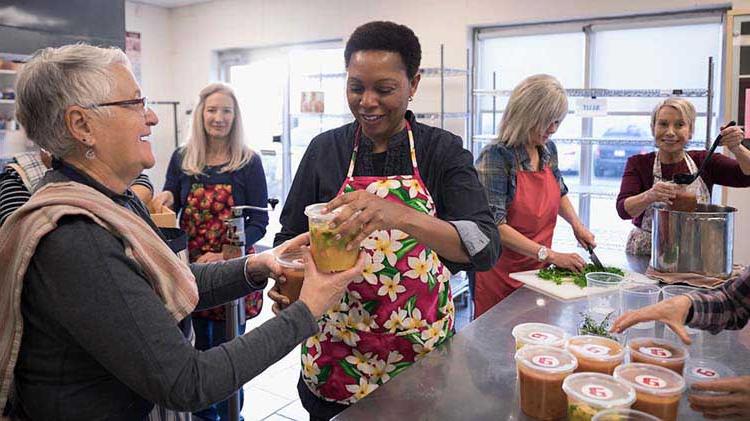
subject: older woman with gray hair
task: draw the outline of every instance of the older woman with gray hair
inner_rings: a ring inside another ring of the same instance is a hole
[[[657,151],[630,157],[626,164],[616,205],[619,216],[623,219],[632,219],[635,226],[627,239],[626,252],[631,255],[651,255],[651,229],[653,217],[653,204],[659,202],[671,205],[677,194],[678,186],[671,182],[674,174],[686,173],[695,174],[707,155],[707,150],[684,150],[694,134],[696,111],[691,102],[682,98],[668,98],[656,105],[651,116],[651,128]],[[695,203],[710,203],[710,195],[714,184],[736,187],[750,187],[750,151],[741,143],[744,137],[741,127],[732,127],[721,127],[722,145],[735,155],[736,160],[720,154],[714,155],[702,174],[687,186],[687,190],[695,195]]]
[[[341,297],[348,283],[363,270],[363,258],[353,270],[333,275],[319,274],[307,250],[308,237],[305,233],[269,252],[219,263],[186,265],[170,250],[141,202],[127,188],[141,172],[155,163],[148,137],[159,118],[148,108],[125,55],[120,50],[77,45],[38,51],[19,73],[17,84],[17,116],[32,141],[58,158],[28,203],[13,214],[0,230],[0,318],[4,322],[0,338],[0,407],[13,418],[41,420],[140,420],[146,418],[155,404],[174,410],[193,411],[224,399],[308,337],[318,332],[316,320]],[[258,328],[222,346],[205,351],[196,351],[177,326],[195,309],[208,308],[265,287],[268,276],[281,274],[273,253],[301,246],[306,257],[306,279],[299,300]]]
[[[549,137],[556,132],[567,113],[568,103],[564,88],[553,76],[541,74],[526,78],[513,90],[501,121],[498,138],[483,149],[476,163],[480,178],[487,192],[491,211],[499,230],[503,249],[499,260],[490,271],[476,273],[474,300],[476,318],[488,310],[522,285],[509,277],[509,273],[535,269],[551,264],[580,272],[586,263],[578,254],[557,252],[550,248],[558,214],[570,223],[577,239],[582,245],[595,247],[594,235],[582,224],[567,196],[568,190],[557,166],[557,151],[553,142],[549,142]]]

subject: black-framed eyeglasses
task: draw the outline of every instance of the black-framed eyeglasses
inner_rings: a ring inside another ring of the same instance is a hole
[[[90,108],[96,107],[117,106],[125,107],[134,106],[142,106],[144,110],[147,106],[147,97],[143,97],[134,99],[118,101],[96,104],[89,107]]]

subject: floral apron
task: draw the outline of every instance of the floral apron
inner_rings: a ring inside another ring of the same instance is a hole
[[[507,224],[527,238],[548,248],[551,247],[553,235],[561,200],[559,184],[550,167],[546,165],[542,171],[520,171],[520,164],[516,163],[519,170],[516,175],[516,194],[507,211]],[[490,271],[476,273],[474,301],[475,307],[475,319],[520,287],[522,283],[509,277],[511,273],[543,268],[546,263],[516,252],[507,247],[502,250],[499,260]]]
[[[180,227],[188,233],[188,240],[189,262],[194,262],[200,256],[208,252],[221,253],[223,245],[230,243],[227,237],[227,227],[223,222],[232,217],[230,208],[235,205],[231,184],[216,184],[195,182],[191,186],[191,190],[186,197],[186,203],[181,215],[180,222]],[[263,301],[263,291],[253,291],[245,297],[245,320],[255,317],[261,312]],[[219,321],[225,320],[225,305],[221,305],[193,313],[195,317]],[[251,244],[246,251],[247,255],[255,252]]]
[[[649,205],[644,212],[641,227],[634,227],[629,234],[626,245],[626,254],[639,255],[651,256],[652,226],[654,211],[653,205]],[[710,203],[710,193],[705,183],[701,177],[697,177],[691,184],[687,186],[687,190],[695,192],[698,203],[705,204]],[[653,170],[654,184],[663,180],[660,160],[658,150],[655,155]],[[695,174],[697,171],[697,166],[687,152],[684,152],[684,159],[686,163],[690,174]]]
[[[350,284],[341,301],[319,320],[320,333],[308,339],[302,346],[302,377],[309,389],[322,399],[343,404],[353,404],[430,352],[452,335],[454,322],[454,308],[449,281],[451,274],[439,259],[438,254],[399,229],[374,231],[362,244],[366,253],[366,265],[361,277]],[[407,120],[406,127],[409,140],[413,174],[383,177],[353,175],[361,134],[360,127],[356,131],[353,151],[347,177],[338,194],[359,190],[365,190],[389,201],[402,204],[435,217],[434,203],[420,176],[417,164],[412,130]]]

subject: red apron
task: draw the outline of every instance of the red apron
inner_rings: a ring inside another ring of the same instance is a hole
[[[561,199],[559,184],[550,167],[546,166],[542,171],[517,171],[515,196],[507,212],[507,224],[528,238],[549,248],[551,244]],[[478,317],[520,287],[521,283],[510,278],[508,274],[545,267],[545,262],[539,262],[536,257],[527,257],[504,246],[500,257],[494,267],[489,271],[476,273],[475,293],[474,295],[475,317]]]

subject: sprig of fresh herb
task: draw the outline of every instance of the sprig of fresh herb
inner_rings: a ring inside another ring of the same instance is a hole
[[[551,281],[560,286],[563,282],[570,280],[576,285],[582,288],[586,287],[587,283],[585,277],[585,273],[596,272],[603,272],[614,273],[620,275],[624,275],[624,272],[620,269],[616,267],[605,267],[604,270],[598,269],[592,264],[587,264],[582,272],[578,273],[567,269],[557,267],[553,265],[539,270],[538,276],[542,279]]]
[[[591,335],[603,337],[614,340],[617,340],[609,332],[609,328],[611,327],[610,318],[614,313],[609,313],[601,323],[597,323],[588,313],[584,312],[578,314],[582,315],[583,321],[578,330],[580,335]]]

